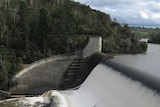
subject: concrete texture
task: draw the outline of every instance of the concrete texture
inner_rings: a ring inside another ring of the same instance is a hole
[[[101,52],[102,48],[102,37],[100,36],[89,36],[89,41],[87,45],[83,51],[83,56],[86,57],[87,57],[97,52]]]
[[[10,93],[13,94],[40,94],[46,91],[53,89],[58,89],[59,84],[64,73],[68,67],[71,62],[73,61],[73,57],[69,57],[71,58],[64,58],[53,61],[47,62],[33,68],[23,73],[20,73],[21,75],[18,73],[12,81],[13,82],[17,81],[16,85],[15,85],[10,89]]]

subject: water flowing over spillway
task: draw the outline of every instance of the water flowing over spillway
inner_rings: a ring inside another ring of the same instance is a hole
[[[68,105],[66,101],[67,101],[63,95],[64,94],[62,94],[59,92],[55,90],[51,90],[47,92],[46,91],[43,95],[39,96],[31,97],[18,98],[10,99],[2,101],[0,101],[0,107],[68,107]]]
[[[3,101],[0,101],[0,107],[22,107],[22,105],[26,107],[44,107],[45,104],[50,104],[50,106],[48,107],[160,107],[160,95],[158,94],[154,91],[144,86],[139,82],[135,81],[105,65],[100,63],[95,67],[79,89],[75,90],[68,90],[57,92],[59,91],[52,90],[47,92],[40,96],[36,97],[29,97],[17,99],[11,99]],[[10,105],[12,104],[16,104],[12,106],[7,106],[5,105]]]
[[[98,64],[100,65],[97,65],[89,76],[79,89],[74,91],[65,92],[66,96],[70,102],[71,103],[71,107],[160,107],[160,96],[154,91],[142,85],[140,82],[134,81],[127,77],[123,75],[116,71],[115,71],[108,67],[102,64]]]

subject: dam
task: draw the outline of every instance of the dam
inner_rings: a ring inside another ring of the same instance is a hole
[[[106,59],[101,57],[97,64],[93,68],[86,78],[78,87],[65,89],[65,90],[51,90],[39,96],[14,99],[10,99],[7,104],[5,101],[0,101],[0,107],[3,106],[2,107],[8,104],[17,105],[27,105],[34,106],[38,104],[42,106],[44,105],[42,104],[48,104],[52,107],[107,107],[105,106],[112,107],[159,107],[160,105],[160,97],[159,93],[160,81],[158,74],[158,69],[154,69],[157,67],[151,67],[148,71],[144,70],[146,69],[144,66],[144,69],[139,69],[141,65],[137,66],[132,65],[135,60],[136,63],[136,57],[145,55],[148,59],[144,62],[138,58],[139,60],[139,64],[143,62],[142,66],[149,63],[146,61],[151,59],[146,56],[152,54],[158,56],[159,56],[160,49],[159,45],[157,46],[158,45],[149,44],[149,48],[146,54],[134,55],[132,60],[124,60],[123,54],[122,56],[117,56],[114,58]],[[155,47],[155,51],[153,51],[153,47]],[[95,60],[91,60],[92,64]],[[34,99],[34,102],[31,101],[31,99]],[[156,73],[157,75],[153,75]],[[153,63],[152,60],[151,63]]]
[[[58,91],[52,90],[49,91],[40,96],[36,97],[28,97],[10,100],[9,99],[8,103],[1,101],[0,102],[0,107],[9,104],[12,100],[12,104],[19,105],[18,107],[26,105],[30,105],[30,107],[35,107],[36,103],[41,104],[41,106],[43,106],[42,104],[50,104],[50,107],[107,107],[105,106],[114,107],[159,107],[160,105],[160,96],[156,91],[151,89],[151,88],[145,86],[140,82],[132,79],[108,66],[103,61],[97,65],[92,71],[86,79],[81,85],[78,89],[70,89]],[[56,106],[54,105],[57,104]]]
[[[79,84],[82,83],[92,70],[99,62],[104,57],[101,53],[101,55],[97,55],[96,53],[101,52],[102,45],[101,47],[102,39],[102,37],[96,36],[91,36],[89,37],[89,41],[82,53],[81,51],[80,51],[73,53],[58,55],[53,56],[36,61],[32,63],[27,67],[20,71],[11,79],[10,88],[10,93],[13,95],[39,95],[43,93],[52,89],[57,89],[59,90],[63,88],[63,89],[70,88]],[[94,52],[96,55],[91,56]],[[74,85],[72,81],[77,81],[79,82],[74,82]],[[84,70],[86,71],[84,74]],[[68,85],[73,84],[70,86]]]

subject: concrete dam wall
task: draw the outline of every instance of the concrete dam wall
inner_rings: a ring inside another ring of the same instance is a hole
[[[101,62],[101,60],[106,59],[104,58],[109,58],[111,57],[101,53],[96,53],[92,55],[91,56],[84,59],[78,58],[73,57],[75,56],[69,57],[56,57],[52,59],[50,58],[46,60],[46,59],[41,60],[41,61],[33,63],[32,65],[21,71],[16,75],[14,77],[11,82],[10,92],[12,95],[17,94],[33,95],[37,94],[41,94],[49,90],[57,89],[60,90],[60,89],[63,90],[72,88],[80,86],[88,76],[95,66]]]
[[[47,58],[45,58],[30,64],[31,65],[27,67],[21,71],[16,74],[12,79],[10,85],[10,93],[13,94],[40,94],[46,91],[53,89],[58,89],[60,84],[61,84],[62,78],[66,79],[63,76],[66,71],[75,58],[79,58],[79,56],[77,56],[76,54],[72,56],[68,56],[60,55]],[[90,57],[92,55],[97,52],[101,52],[102,37],[96,36],[90,36],[89,39],[89,41],[87,45],[83,51],[83,56],[80,57],[86,58]],[[88,68],[84,68],[89,70],[85,71],[88,73],[86,73],[83,74],[82,70],[80,71],[78,70],[78,73],[68,72],[66,77],[70,77],[76,75],[81,75],[81,81],[85,81],[84,80],[89,74],[95,65],[99,63],[99,62],[91,65],[93,65],[93,67]],[[76,79],[71,79],[73,83],[79,76],[77,77],[73,77]],[[80,67],[80,66],[75,65],[74,68],[76,67],[76,69]],[[82,66],[89,66],[90,64],[86,64]],[[80,84],[80,82],[79,82],[75,84]],[[70,81],[69,84],[72,84]],[[76,72],[77,72],[77,70],[75,70]],[[69,81],[70,79],[70,78],[68,79]],[[87,61],[88,62],[91,60]],[[69,70],[72,71],[74,70]]]
[[[75,56],[68,56],[58,55],[60,56],[56,56],[43,59],[35,62],[31,64],[30,65],[30,66],[24,69],[15,75],[11,81],[10,89],[10,93],[13,94],[40,94],[46,91],[53,89],[58,89],[59,85],[61,81],[61,79],[65,71],[68,67],[71,62],[73,61],[74,57]]]

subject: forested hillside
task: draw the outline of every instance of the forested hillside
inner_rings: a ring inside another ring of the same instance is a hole
[[[58,54],[69,53],[74,52],[77,50],[82,50],[86,44],[88,40],[87,35],[103,36],[103,52],[110,53],[140,53],[146,51],[147,47],[146,43],[140,43],[131,32],[131,31],[127,24],[121,25],[115,20],[112,21],[109,15],[92,9],[88,6],[83,5],[78,3],[67,0],[1,0],[0,3],[0,89],[7,90],[8,86],[9,79],[20,69],[22,64],[29,63],[47,56]]]

